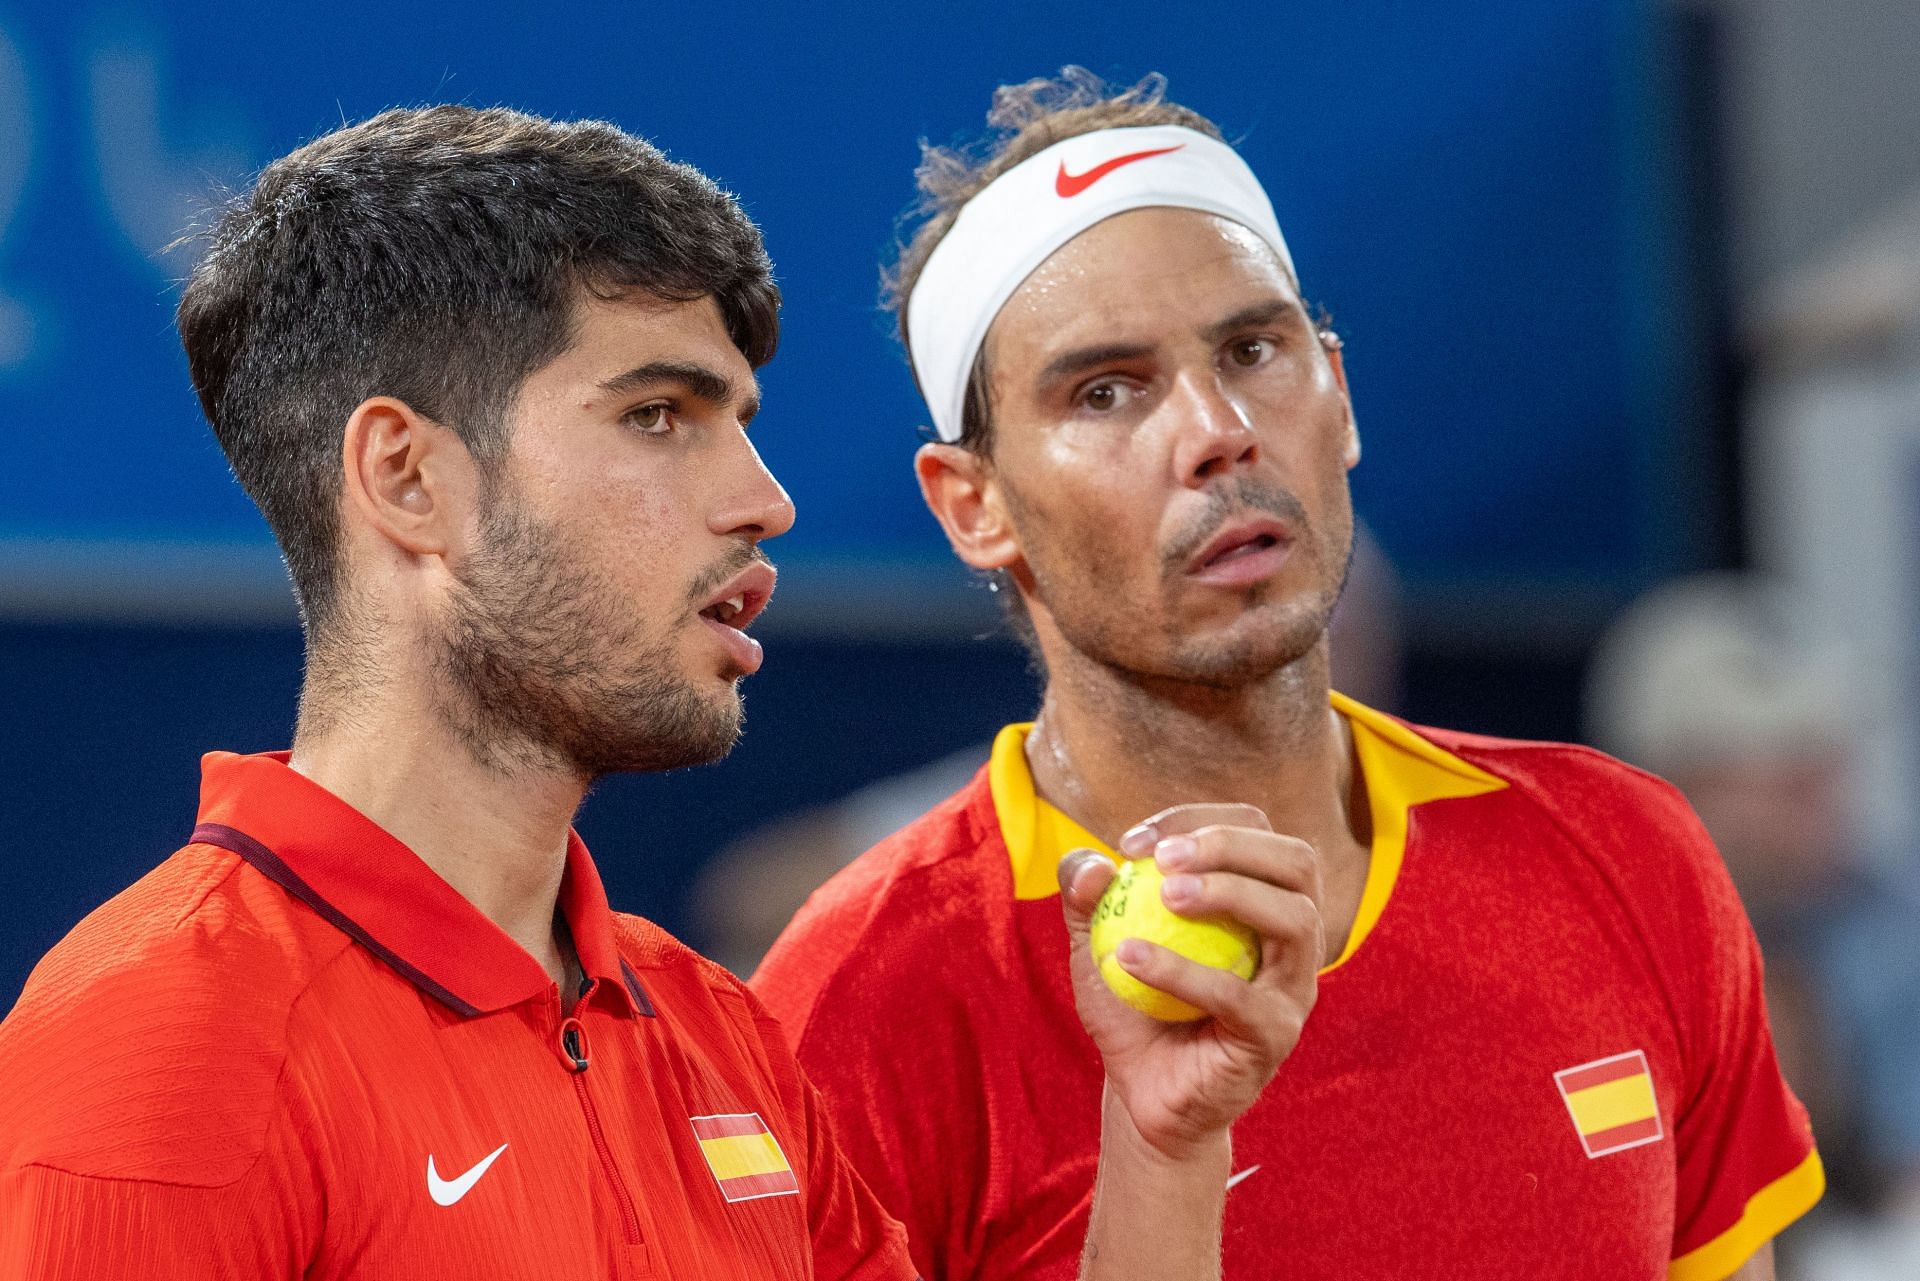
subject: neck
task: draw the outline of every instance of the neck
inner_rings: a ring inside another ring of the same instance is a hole
[[[457,891],[537,959],[564,989],[570,950],[556,913],[571,820],[584,797],[587,781],[563,771],[522,768],[509,771],[480,760],[447,723],[431,695],[430,673],[394,671],[376,684],[355,680],[350,690],[318,656],[312,656],[290,763],[293,769],[333,793],[402,842]]]
[[[1321,852],[1324,864],[1336,863],[1357,850],[1364,865],[1366,814],[1357,792],[1349,729],[1329,707],[1327,649],[1324,637],[1311,652],[1257,684],[1230,690],[1138,678],[1071,653],[1049,662],[1049,684],[1026,749],[1038,793],[1112,846],[1127,828],[1172,804],[1235,801],[1260,807],[1276,831],[1303,839]]]

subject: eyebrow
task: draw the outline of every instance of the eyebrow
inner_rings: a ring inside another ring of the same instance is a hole
[[[1155,349],[1151,345],[1108,343],[1073,349],[1053,359],[1041,370],[1037,380],[1042,387],[1047,387],[1090,369],[1110,363],[1138,359],[1151,355]],[[1202,336],[1211,343],[1217,343],[1243,330],[1269,324],[1293,314],[1304,316],[1302,308],[1292,300],[1277,298],[1248,306],[1201,330]]]
[[[1038,381],[1041,386],[1049,386],[1092,368],[1110,363],[1141,358],[1152,353],[1153,346],[1140,344],[1104,344],[1071,350],[1053,359],[1039,372]]]
[[[1208,341],[1216,344],[1241,331],[1268,325],[1294,314],[1304,317],[1304,312],[1300,305],[1289,299],[1276,298],[1266,302],[1257,303],[1244,308],[1202,330],[1202,334]]]
[[[758,413],[760,406],[760,390],[757,382],[750,381],[743,395],[732,378],[699,363],[668,360],[649,362],[599,383],[600,389],[614,395],[627,395],[666,384],[679,386],[696,398],[723,406],[731,403],[740,395],[739,420],[744,425]]]

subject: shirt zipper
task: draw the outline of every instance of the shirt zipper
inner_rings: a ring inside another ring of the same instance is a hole
[[[561,1026],[561,1047],[574,1082],[591,1138],[620,1210],[628,1244],[639,1245],[643,1240],[637,1212],[615,1163],[595,1106],[586,1084],[586,1073],[589,1067],[584,1030],[577,1019],[567,1018]]]

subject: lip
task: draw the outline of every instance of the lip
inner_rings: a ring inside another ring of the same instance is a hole
[[[758,671],[765,655],[760,642],[746,634],[745,630],[764,610],[775,588],[777,575],[773,566],[763,561],[755,561],[722,585],[699,608],[704,611],[736,595],[742,596],[742,608],[729,623],[722,623],[701,613],[697,614],[701,623],[713,632],[727,650],[735,668],[748,675]]]
[[[1189,560],[1187,572],[1190,577],[1212,584],[1238,586],[1260,581],[1278,570],[1289,557],[1293,541],[1291,529],[1283,520],[1263,515],[1230,522]],[[1221,562],[1215,559],[1264,537],[1273,539],[1272,543],[1264,548],[1240,552]]]

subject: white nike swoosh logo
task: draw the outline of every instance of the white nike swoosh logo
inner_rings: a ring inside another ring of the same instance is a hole
[[[451,1206],[463,1198],[486,1172],[491,1165],[507,1148],[509,1144],[503,1144],[463,1174],[452,1180],[444,1180],[437,1173],[433,1156],[429,1155],[427,1166],[428,1191],[435,1203],[443,1207]]]
[[[1238,1184],[1260,1170],[1262,1166],[1257,1164],[1230,1176],[1226,1183],[1226,1189],[1230,1190]]]

